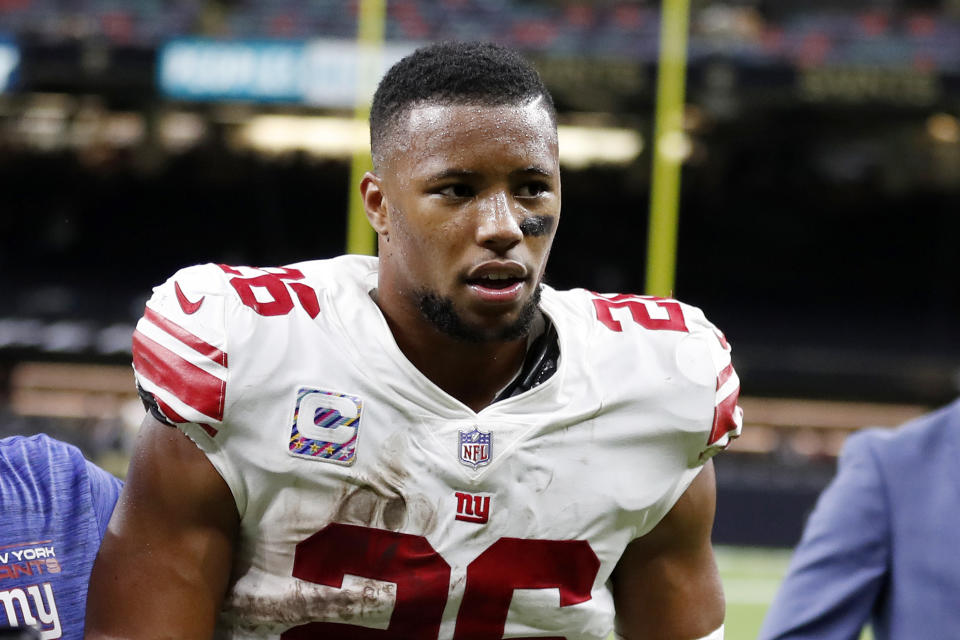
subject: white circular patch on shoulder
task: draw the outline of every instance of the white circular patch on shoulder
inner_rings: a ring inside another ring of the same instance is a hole
[[[701,386],[715,387],[717,382],[717,372],[712,359],[709,340],[716,341],[715,337],[704,332],[690,333],[680,340],[676,348],[675,357],[678,370],[689,380],[695,384]]]

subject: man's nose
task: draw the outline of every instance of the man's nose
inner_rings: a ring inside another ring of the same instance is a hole
[[[517,207],[510,194],[503,192],[498,192],[483,201],[479,214],[479,219],[477,229],[477,243],[498,253],[503,253],[519,243],[523,237]]]

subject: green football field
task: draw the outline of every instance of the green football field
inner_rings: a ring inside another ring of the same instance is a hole
[[[727,615],[725,625],[725,640],[756,640],[765,613],[785,573],[790,556],[790,550],[725,547],[718,547],[715,551],[724,586],[727,604]]]

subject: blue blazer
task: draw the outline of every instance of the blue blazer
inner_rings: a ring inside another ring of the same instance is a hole
[[[866,622],[872,622],[875,640],[943,640],[960,638],[960,400],[948,406],[894,429],[868,429],[849,436],[841,453],[837,475],[818,500],[795,551],[785,579],[765,619],[760,639],[856,640]]]

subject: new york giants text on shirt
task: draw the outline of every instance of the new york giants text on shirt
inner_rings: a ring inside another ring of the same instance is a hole
[[[25,548],[12,548],[8,547],[0,552],[0,626],[18,627],[23,626],[31,626],[40,630],[42,640],[54,640],[62,637],[62,630],[51,582],[43,581],[42,575],[53,573],[60,573],[61,569],[53,546],[43,544],[38,546],[29,546]],[[25,578],[36,583],[9,587],[5,583],[13,579],[22,582]],[[10,545],[16,547],[22,545]]]

